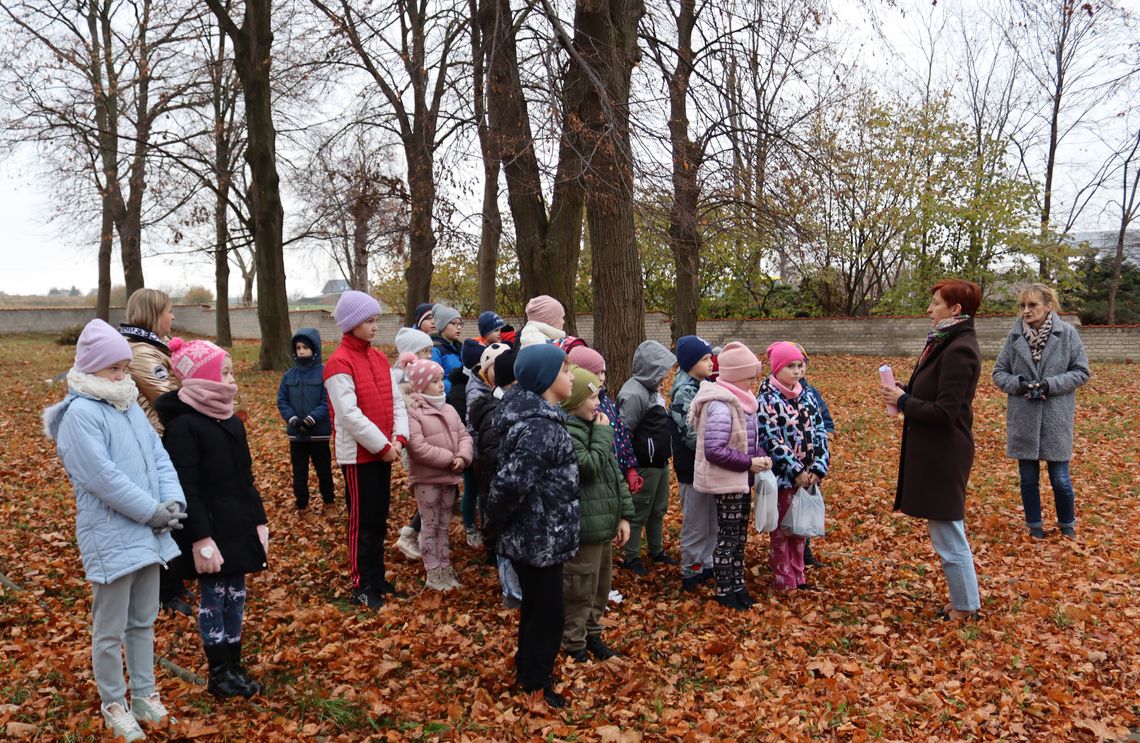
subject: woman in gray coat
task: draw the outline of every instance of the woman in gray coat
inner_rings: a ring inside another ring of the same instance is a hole
[[[1075,496],[1070,476],[1069,463],[1072,456],[1076,389],[1088,381],[1090,374],[1088,360],[1077,330],[1058,316],[1059,304],[1053,289],[1041,284],[1033,284],[1023,289],[1019,297],[1020,314],[1002,348],[993,372],[994,383],[1009,395],[1006,418],[1007,432],[1007,456],[1019,461],[1020,489],[1027,526],[1032,537],[1040,539],[1044,537],[1039,487],[1040,461],[1045,460],[1053,492],[1059,530],[1066,538],[1075,539]]]

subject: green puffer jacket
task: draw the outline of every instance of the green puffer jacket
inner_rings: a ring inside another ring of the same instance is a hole
[[[581,523],[580,530],[580,542],[584,544],[602,543],[615,537],[620,519],[631,519],[634,514],[633,501],[613,450],[613,428],[609,425],[599,426],[571,415],[567,419],[567,426],[579,466]]]

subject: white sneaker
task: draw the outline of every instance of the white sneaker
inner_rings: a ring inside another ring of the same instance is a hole
[[[443,567],[427,571],[427,576],[425,585],[428,589],[442,592],[447,590],[451,587],[445,576]]]
[[[158,693],[154,691],[151,695],[144,697],[132,696],[131,703],[131,712],[135,719],[141,723],[156,725],[166,724],[169,715],[168,711],[162,703]]]
[[[410,526],[406,525],[400,529],[400,535],[395,544],[396,548],[404,554],[407,559],[417,561],[422,559],[421,553],[418,543],[418,532]]]
[[[447,584],[447,590],[462,588],[462,584],[458,580],[454,569],[450,564],[441,568],[444,580]]]
[[[105,726],[110,730],[114,738],[120,738],[128,742],[132,741],[145,740],[145,735],[134,716],[129,712],[119,702],[114,702],[108,705],[102,705],[101,710]]]
[[[468,528],[466,531],[466,540],[468,546],[477,549],[483,547],[483,541],[481,533],[478,529],[472,528]]]

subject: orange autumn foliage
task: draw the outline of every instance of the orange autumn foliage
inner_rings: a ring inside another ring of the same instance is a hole
[[[572,705],[558,714],[512,691],[516,614],[501,607],[495,570],[464,543],[461,524],[452,522],[453,557],[464,588],[444,596],[422,591],[422,569],[388,548],[389,577],[412,596],[370,614],[347,605],[343,504],[301,515],[294,513],[286,442],[274,404],[278,375],[252,370],[257,346],[240,343],[234,351],[258,480],[272,532],[271,571],[251,577],[245,640],[251,673],[267,684],[267,694],[250,701],[216,702],[200,688],[158,668],[158,687],[177,722],[149,739],[252,740],[737,740],[1114,739],[1140,724],[1140,436],[1136,435],[1140,382],[1132,366],[1097,364],[1092,381],[1080,391],[1073,476],[1078,494],[1078,541],[1031,542],[1023,531],[1015,464],[1004,457],[1004,396],[988,383],[988,363],[976,404],[976,456],[966,517],[983,595],[984,620],[977,625],[941,624],[932,615],[945,602],[946,588],[923,523],[891,513],[900,425],[884,416],[875,383],[877,366],[887,360],[905,377],[914,360],[814,356],[808,376],[826,397],[838,425],[830,477],[824,482],[829,534],[814,547],[831,566],[808,574],[820,590],[778,596],[771,593],[765,537],[748,534],[748,587],[760,603],[748,614],[729,613],[702,595],[682,594],[676,568],[656,568],[646,580],[615,570],[614,586],[626,599],[606,614],[607,638],[625,656],[607,663],[559,664],[558,674]],[[73,505],[67,478],[40,426],[40,411],[64,393],[43,381],[69,367],[72,351],[37,337],[0,338],[0,439],[0,571],[22,590],[0,586],[0,737],[51,740],[102,737],[91,670],[88,629],[90,596],[74,542]],[[163,614],[156,624],[156,653],[204,676],[206,672],[194,619]],[[415,506],[397,474],[389,546]],[[674,499],[666,524],[666,548],[675,554],[681,511]],[[1046,520],[1053,516],[1046,488]]]

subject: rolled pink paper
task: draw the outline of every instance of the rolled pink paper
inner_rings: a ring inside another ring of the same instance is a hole
[[[879,373],[881,384],[886,387],[894,388],[896,384],[891,365],[882,365],[879,369]],[[899,410],[896,405],[886,404],[886,410],[889,416],[895,417],[899,414]]]

